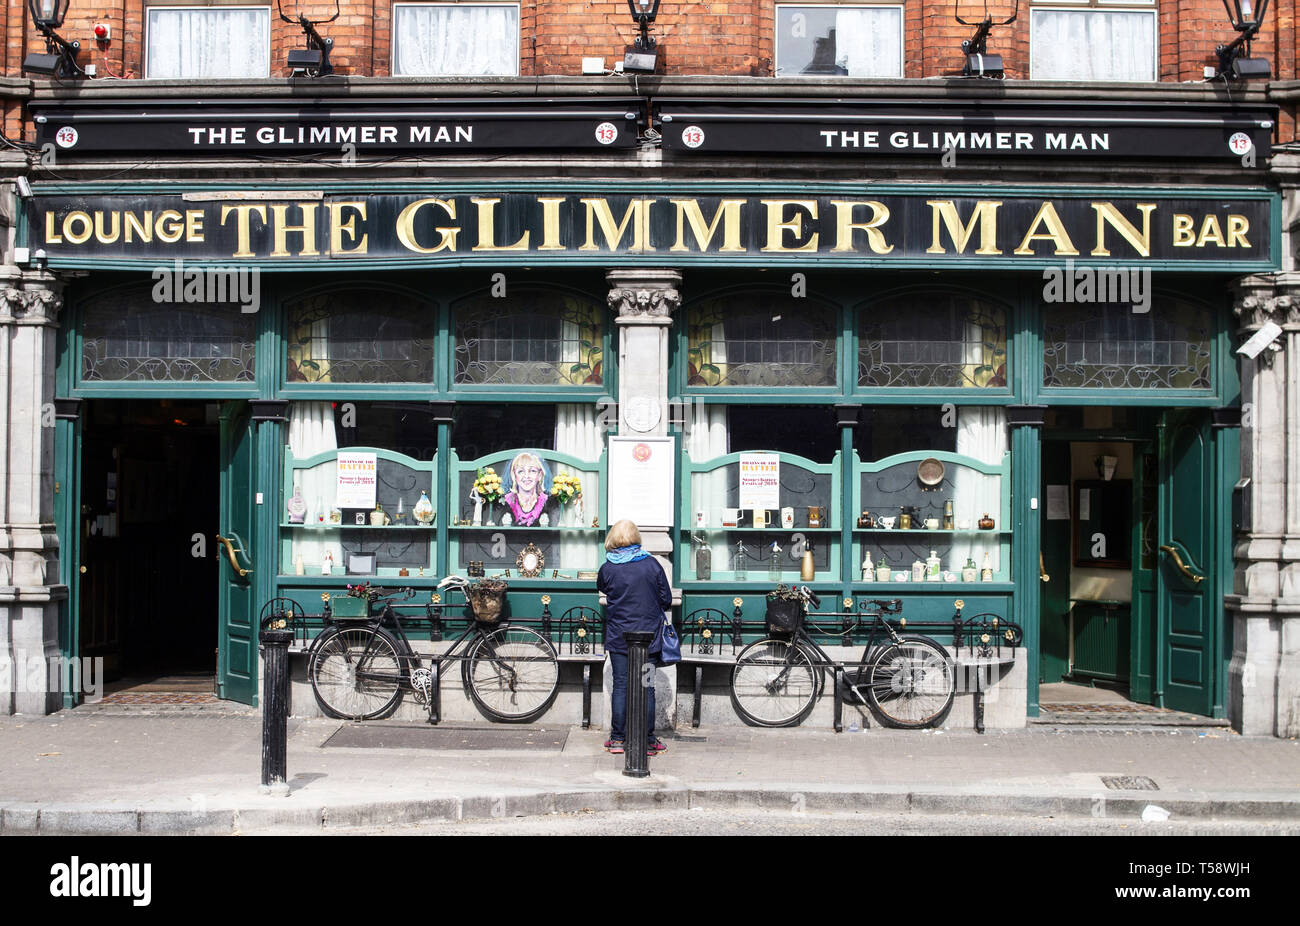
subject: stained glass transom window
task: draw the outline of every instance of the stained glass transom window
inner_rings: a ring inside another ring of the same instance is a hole
[[[328,291],[290,302],[288,310],[286,381],[304,383],[430,383],[433,379],[437,318],[433,308],[398,293],[367,290]]]
[[[837,359],[838,309],[812,300],[762,292],[738,294],[711,299],[692,306],[688,313],[688,385],[711,387],[750,386],[837,386]]]
[[[1045,307],[1043,327],[1043,385],[1049,387],[1154,389],[1212,389],[1213,324],[1210,311],[1178,300],[1155,298],[1148,312],[1135,312],[1130,304],[1092,305],[1052,305]]]
[[[236,302],[218,304],[154,302],[151,288],[143,286],[100,297],[85,306],[81,326],[81,379],[82,383],[114,381],[175,382],[253,382],[255,378],[256,313],[244,313]]]
[[[868,387],[998,388],[1006,386],[1008,354],[1006,312],[1000,305],[966,295],[912,293],[862,308],[860,315],[858,359],[858,385]]]
[[[603,360],[606,307],[588,298],[577,295],[546,291],[522,291],[504,298],[474,297],[455,306],[455,384],[529,386],[599,386],[604,383]]]

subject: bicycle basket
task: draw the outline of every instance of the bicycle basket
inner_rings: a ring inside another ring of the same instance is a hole
[[[802,624],[805,614],[804,604],[801,600],[768,599],[766,603],[766,622],[769,633],[792,633],[798,630]]]
[[[500,588],[484,587],[480,585],[473,585],[466,588],[466,595],[476,620],[482,623],[497,623],[500,619],[504,608],[506,591],[505,582],[500,582]]]

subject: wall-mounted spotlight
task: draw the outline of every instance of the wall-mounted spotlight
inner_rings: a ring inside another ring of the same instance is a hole
[[[628,0],[628,5],[634,18],[640,27],[640,34],[634,41],[634,45],[626,47],[623,68],[625,72],[642,73],[653,73],[657,65],[657,44],[655,39],[648,34],[648,25],[655,21],[661,0]]]
[[[322,24],[332,22],[340,15],[339,0],[336,0],[336,10],[334,15],[324,20],[310,20],[300,12],[296,20],[289,17],[283,12],[281,0],[276,0],[280,18],[287,23],[300,25],[306,37],[306,47],[293,49],[289,52],[287,64],[293,73],[302,73],[312,77],[326,76],[333,73],[333,68],[328,57],[333,45],[333,39],[320,36],[315,27]]]
[[[61,78],[85,77],[85,73],[76,61],[80,45],[78,41],[68,42],[54,31],[63,24],[71,0],[28,0],[27,4],[34,24],[45,40],[46,53],[29,53],[23,60],[22,71],[30,73]]]
[[[1240,34],[1232,43],[1216,46],[1218,65],[1215,77],[1238,79],[1268,79],[1271,75],[1270,62],[1263,58],[1251,58],[1250,53],[1251,42],[1262,26],[1269,0],[1259,0],[1257,8],[1253,0],[1230,0],[1222,0],[1231,25]]]
[[[1005,76],[1002,56],[998,54],[990,54],[986,47],[989,34],[994,25],[1002,26],[1012,23],[1018,16],[1018,0],[1017,1],[1011,17],[996,24],[989,15],[986,1],[983,19],[977,23],[964,20],[959,16],[955,16],[956,21],[963,25],[976,26],[976,30],[971,39],[962,41],[963,62],[962,77],[983,77],[1001,79]]]

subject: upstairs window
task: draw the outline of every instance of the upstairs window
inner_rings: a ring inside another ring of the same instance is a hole
[[[519,70],[519,7],[515,4],[393,4],[393,58],[392,73],[396,76],[515,76]]]
[[[270,7],[240,6],[164,7],[155,6],[147,9],[145,77],[191,79],[222,78],[263,78],[269,76],[270,42]]]
[[[902,78],[902,6],[812,6],[783,4],[776,7],[776,52],[778,77],[819,77],[832,76]]]
[[[1118,4],[1093,1],[1052,7],[1042,3],[1031,10],[1031,79],[1095,81],[1155,81],[1157,48],[1156,12],[1153,2]]]

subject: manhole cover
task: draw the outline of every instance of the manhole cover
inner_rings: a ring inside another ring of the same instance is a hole
[[[473,751],[492,750],[561,751],[566,738],[566,732],[534,729],[464,728],[362,724],[349,724],[340,728],[323,743],[323,747],[382,748],[405,748]]]
[[[1159,790],[1158,786],[1151,778],[1144,776],[1101,776],[1103,782],[1108,789],[1119,790],[1145,790],[1152,791]]]

